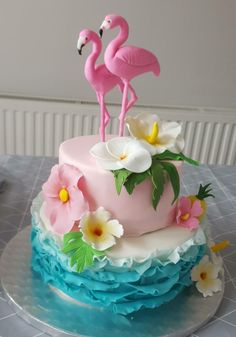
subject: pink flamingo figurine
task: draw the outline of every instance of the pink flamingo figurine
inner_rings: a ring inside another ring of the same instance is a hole
[[[123,93],[124,88],[124,84],[119,77],[111,73],[104,64],[96,65],[96,62],[100,54],[102,49],[102,45],[101,40],[97,34],[89,29],[86,29],[80,32],[79,37],[77,44],[77,48],[80,55],[82,55],[82,49],[87,43],[91,41],[93,45],[92,53],[88,57],[86,61],[84,70],[85,76],[87,80],[95,91],[96,93],[98,102],[100,106],[101,113],[100,128],[100,132],[101,140],[105,142],[105,128],[109,121],[110,117],[105,103],[104,96],[110,91],[117,85]],[[130,105],[126,108],[130,108],[132,104],[128,104]]]
[[[124,122],[126,114],[128,110],[127,100],[128,98],[128,90],[130,90],[131,96],[137,98],[134,89],[130,85],[130,81],[137,76],[147,72],[153,72],[157,77],[160,73],[160,66],[157,57],[152,53],[144,49],[133,46],[121,46],[127,40],[129,32],[129,27],[127,22],[122,16],[114,15],[107,15],[100,28],[99,31],[101,38],[104,30],[111,29],[119,26],[120,31],[117,37],[109,43],[104,55],[105,64],[109,71],[121,78],[124,84],[124,88],[122,102],[122,107],[120,117],[119,135],[123,137],[124,127]]]

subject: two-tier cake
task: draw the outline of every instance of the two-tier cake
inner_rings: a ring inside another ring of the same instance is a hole
[[[123,118],[137,98],[129,82],[139,72],[151,71],[158,75],[160,70],[158,61],[155,56],[142,49],[135,47],[120,49],[118,43],[124,42],[127,25],[125,20],[118,16],[112,15],[105,18],[100,30],[100,35],[106,29],[120,27],[119,39],[109,47],[105,55],[105,65],[95,66],[95,62],[101,49],[101,42],[94,32],[83,30],[78,41],[78,48],[80,55],[83,46],[91,40],[93,44],[93,50],[87,61],[85,75],[96,91],[102,114],[100,132],[100,137],[95,135],[78,137],[66,141],[59,146],[59,163],[52,168],[50,176],[42,187],[42,191],[32,203],[32,267],[52,289],[58,291],[79,304],[83,303],[93,308],[112,311],[119,314],[126,315],[145,308],[156,308],[173,299],[187,287],[194,285],[203,296],[210,296],[222,289],[220,274],[222,268],[221,261],[214,253],[223,247],[209,243],[206,224],[202,224],[206,211],[205,197],[212,196],[209,183],[200,185],[196,195],[180,196],[180,188],[183,162],[194,165],[199,163],[183,155],[184,142],[179,123],[162,121],[154,114],[142,113],[134,117]],[[120,122],[120,136],[107,136],[105,141],[105,127],[109,121],[109,115],[104,102],[105,87],[108,91],[116,84],[120,85],[123,95]],[[111,60],[114,55],[119,59],[119,65],[122,69],[122,77],[117,79],[118,73]],[[129,136],[123,138],[123,128],[125,122],[128,128]],[[132,102],[127,103],[127,89],[130,93]],[[99,85],[95,85],[97,75],[99,80]],[[113,55],[115,46],[119,50]],[[124,72],[128,66],[133,68]]]

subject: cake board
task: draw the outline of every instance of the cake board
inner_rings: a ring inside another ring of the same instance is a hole
[[[32,271],[30,266],[31,262],[30,232],[31,228],[29,226],[20,232],[8,243],[3,252],[0,263],[1,281],[8,302],[18,315],[30,324],[43,331],[53,336],[57,336],[61,333],[66,333],[70,336],[110,337],[112,332],[112,337],[128,337],[132,335],[136,337],[181,337],[188,336],[205,324],[213,317],[219,306],[223,297],[223,290],[211,297],[204,298],[193,286],[186,289],[172,301],[156,309],[146,309],[127,316],[118,315],[104,310],[96,310],[83,304],[79,305],[68,301],[62,298],[52,291],[49,286],[43,283],[39,275]]]

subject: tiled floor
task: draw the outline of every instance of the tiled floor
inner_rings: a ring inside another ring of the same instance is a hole
[[[222,304],[215,316],[207,325],[195,333],[191,337],[236,337],[236,167],[211,166],[213,167],[202,166],[197,168],[186,165],[184,169],[182,189],[182,193],[191,194],[195,194],[200,184],[211,182],[214,188],[216,199],[209,199],[208,216],[212,231],[213,237],[218,241],[230,239],[230,246],[222,252],[225,265],[226,285],[224,297]],[[0,181],[5,178],[6,182],[5,190],[0,185],[0,253],[4,248],[5,244],[20,230],[25,226],[30,224],[30,206],[32,200],[40,190],[43,183],[49,174],[51,168],[57,159],[52,158],[9,156],[2,156],[0,159]],[[0,288],[0,337],[48,337],[48,335],[31,326],[16,315],[9,306],[3,296]],[[69,336],[61,333],[58,337]]]

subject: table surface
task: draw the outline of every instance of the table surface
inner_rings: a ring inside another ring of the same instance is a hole
[[[216,199],[208,198],[208,220],[211,226],[212,235],[216,242],[227,239],[230,241],[230,246],[223,251],[222,254],[224,261],[226,281],[226,287],[223,301],[215,316],[207,325],[195,333],[190,337],[230,337],[236,336],[236,167],[230,166],[207,166],[193,167],[188,165],[184,165],[182,188],[181,194],[195,194],[198,188],[200,183],[204,184],[210,182],[212,183]],[[31,223],[30,208],[32,200],[41,189],[42,185],[49,175],[51,167],[57,162],[57,158],[13,156],[0,156],[0,182],[3,178],[6,182],[0,189],[0,251],[2,251],[7,242],[19,231]],[[48,335],[31,326],[16,315],[6,301],[0,287],[0,337],[48,337]],[[63,337],[69,335],[61,334],[57,337]]]

